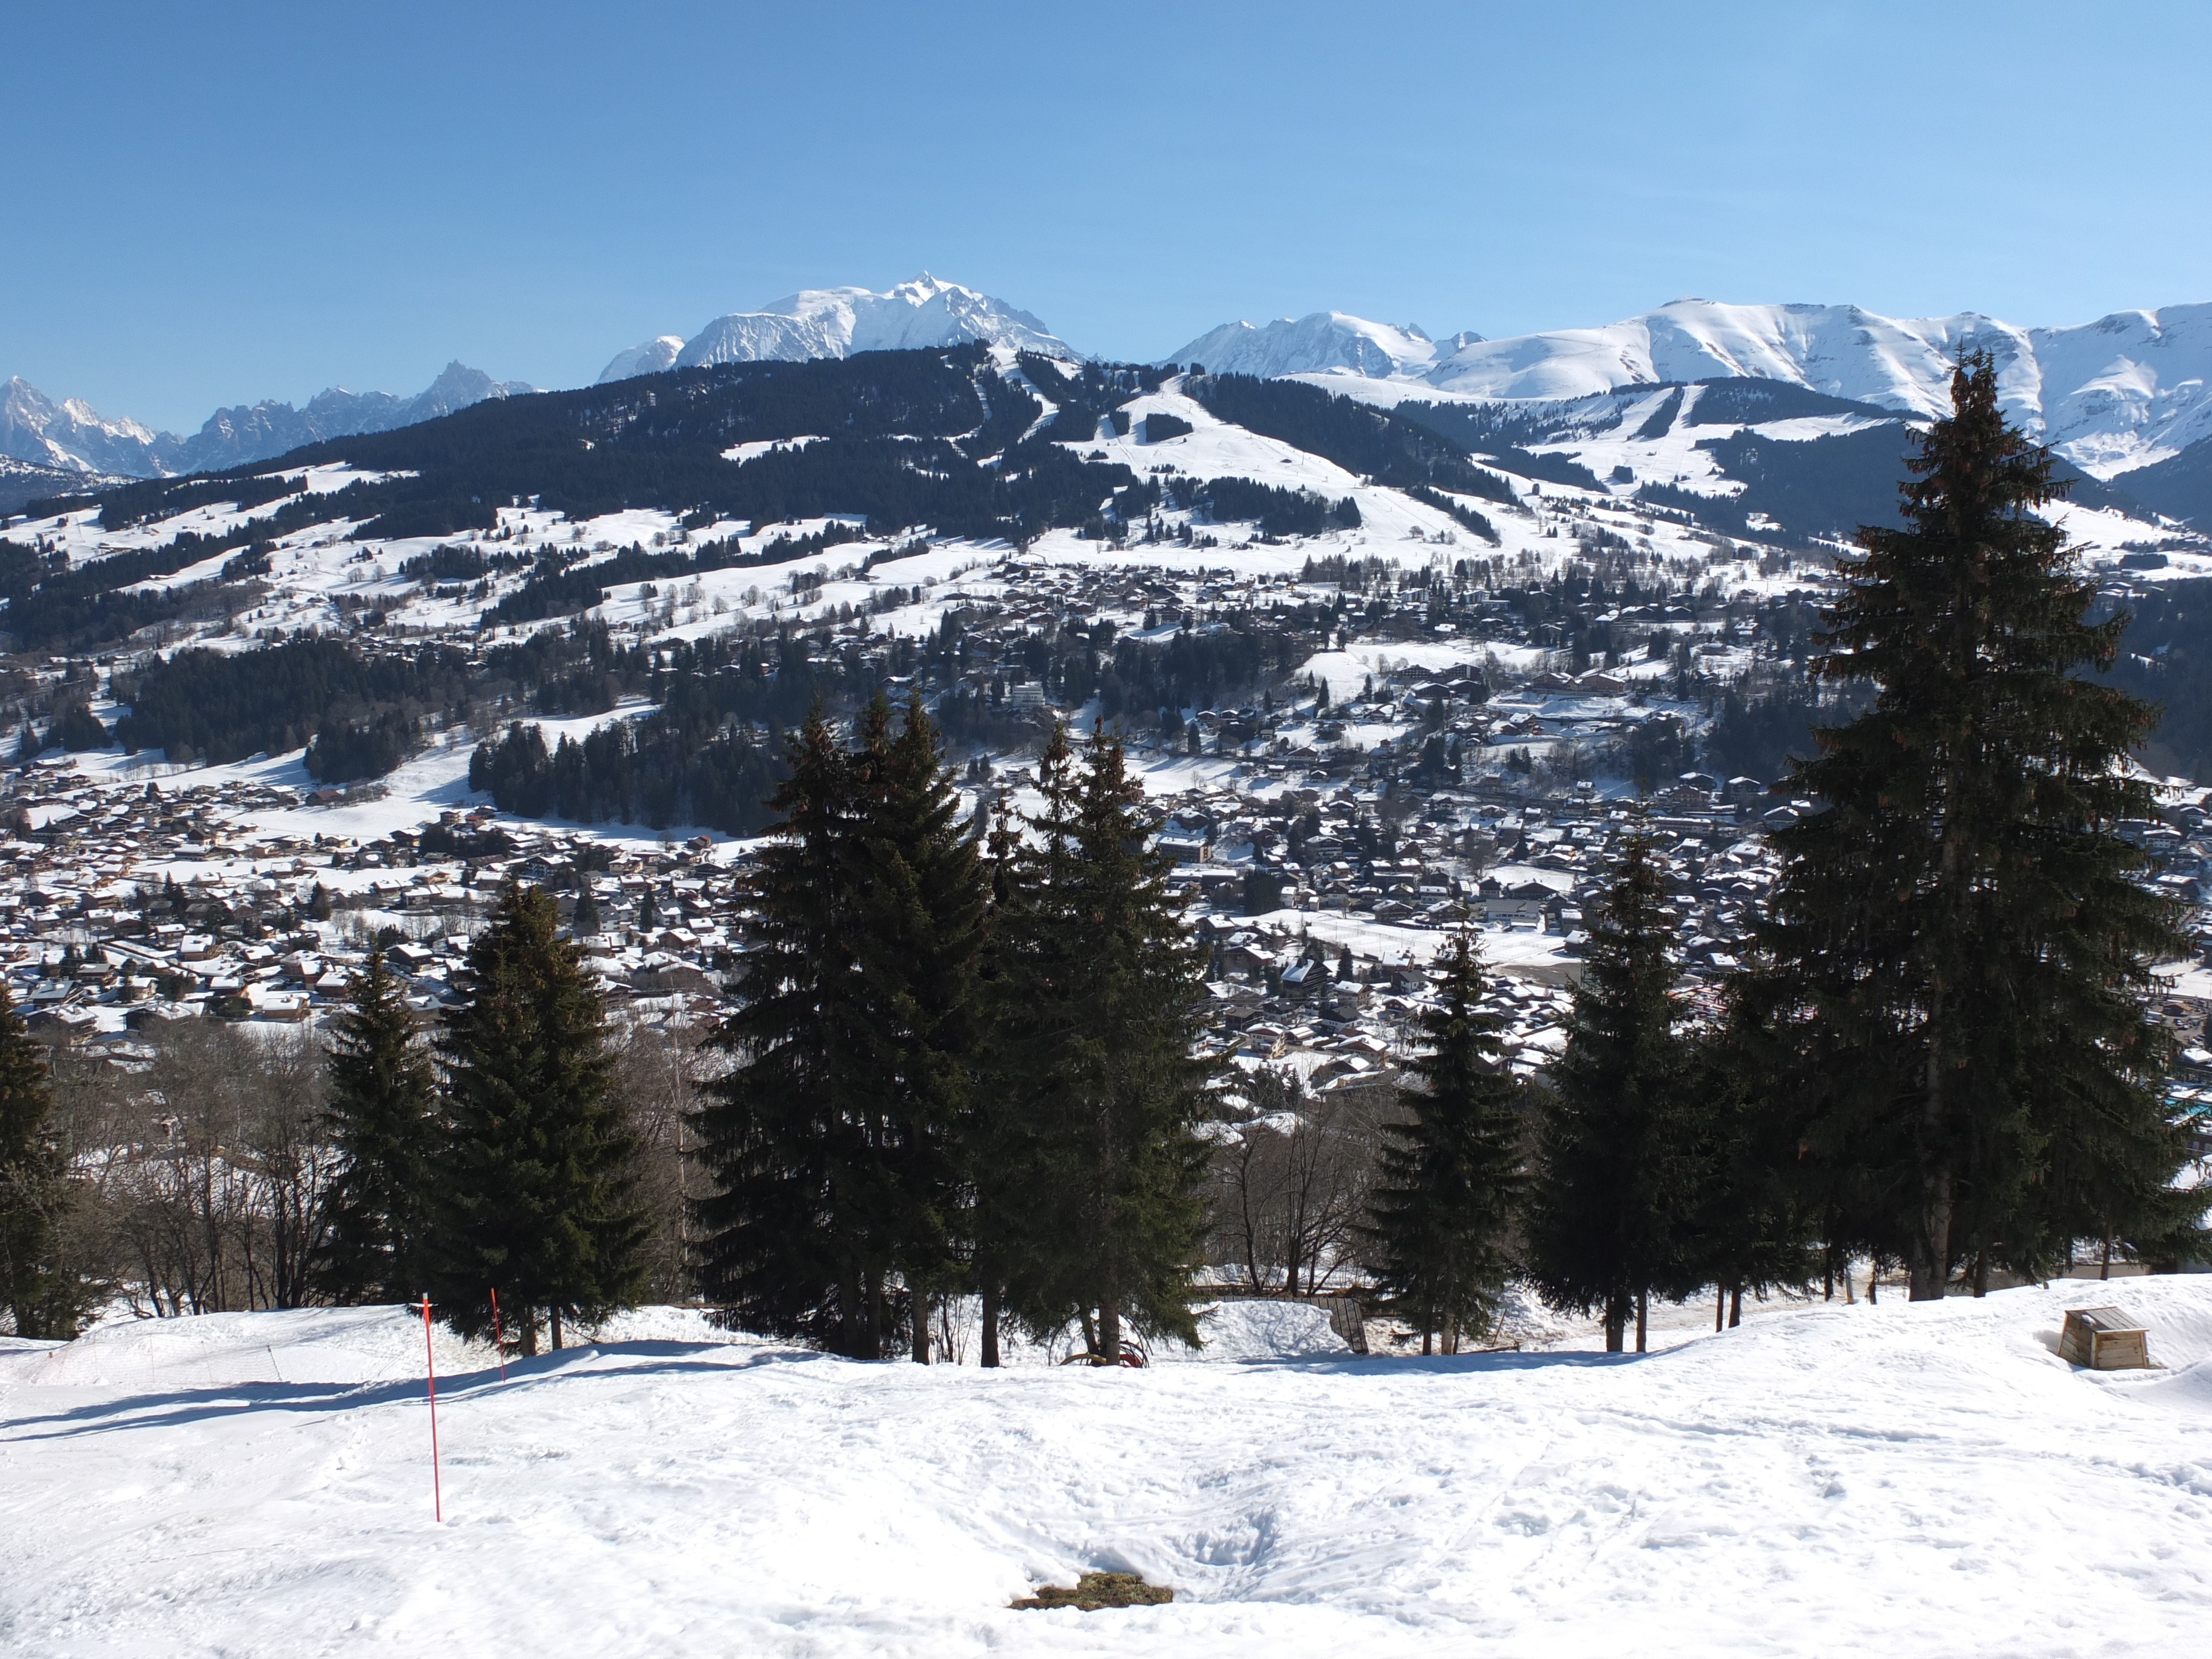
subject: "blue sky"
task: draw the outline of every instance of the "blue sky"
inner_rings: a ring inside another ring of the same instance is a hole
[[[2212,300],[2212,175],[2202,110],[2212,8],[2197,4],[1744,4],[790,5],[55,5],[0,0],[0,60],[9,64],[0,157],[0,374],[186,431],[219,403],[307,397],[327,384],[413,392],[451,358],[549,386],[587,382],[617,349],[810,285],[886,285],[926,269],[1024,306],[1084,350],[1158,357],[1214,324],[1327,308],[1492,336],[1612,320],[1686,294],[1740,301],[1848,301],[1895,315],[1978,309],[2022,323],[2075,323],[2117,308]]]

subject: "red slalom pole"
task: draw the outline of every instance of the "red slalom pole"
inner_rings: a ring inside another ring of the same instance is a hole
[[[435,1415],[434,1358],[433,1346],[430,1304],[426,1295],[421,1304],[426,1341],[426,1372],[428,1395],[434,1476],[434,1507],[436,1522],[442,1524],[442,1504]]]
[[[501,1381],[505,1380],[503,1336],[495,1287],[489,1290],[490,1303],[495,1322],[495,1350],[498,1358]]]

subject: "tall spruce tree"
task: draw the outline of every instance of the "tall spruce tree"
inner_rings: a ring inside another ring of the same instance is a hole
[[[740,1002],[709,1039],[732,1063],[707,1090],[697,1151],[714,1189],[696,1203],[701,1288],[741,1328],[811,1341],[854,1358],[879,1358],[884,1324],[881,1289],[890,1264],[872,1249],[862,1181],[872,1150],[842,1115],[836,1085],[858,969],[852,954],[843,866],[852,804],[850,766],[817,705],[786,742],[787,776],[769,804],[779,818],[748,884],[757,920]]]
[[[4,984],[0,982],[0,1298],[11,1311],[15,1335],[54,1340],[73,1338],[98,1291],[68,1259],[65,1224],[77,1195],[70,1181],[67,1138],[54,1120],[50,1072],[44,1049],[29,1037]]]
[[[329,1231],[310,1272],[319,1293],[337,1303],[404,1301],[422,1291],[424,1208],[441,1143],[435,1079],[428,1053],[418,1038],[402,983],[380,947],[371,949],[365,968],[349,987],[347,1006],[337,1016],[327,1066],[330,1089],[325,1113],[338,1167],[323,1201]]]
[[[2191,1230],[2190,1203],[2167,1192],[2184,1152],[2161,1092],[2168,1044],[2143,1007],[2153,963],[2181,950],[2173,907],[2143,885],[2146,856],[2116,834],[2118,821],[2150,814],[2150,792],[2124,764],[2154,720],[2151,708],[2076,672],[2111,663],[2126,618],[2087,620],[2097,585],[2068,554],[2063,532],[2038,511],[2064,494],[2050,458],[2004,421],[1991,358],[1968,352],[1953,378],[1953,411],[1921,438],[1902,496],[1903,529],[1862,529],[1863,557],[1828,620],[1821,672],[1875,683],[1875,700],[1850,724],[1819,732],[1820,755],[1796,769],[1790,787],[1827,805],[1775,837],[1784,861],[1756,957],[1735,989],[1752,1027],[1762,1031],[1814,1196],[1841,1231],[1909,1265],[1914,1298],[1939,1297],[1962,1264],[2045,1274],[2076,1238],[2115,1230],[2155,1250]]]
[[[1209,1151],[1197,1133],[1211,1076],[1210,1064],[1194,1057],[1205,957],[1165,888],[1166,858],[1150,844],[1157,825],[1119,741],[1096,730],[1078,769],[1063,731],[1056,731],[1039,768],[1044,805],[1012,857],[1006,896],[994,915],[994,1123],[1010,1132],[972,1149],[988,1167],[978,1186],[994,1210],[978,1221],[995,1272],[1003,1274],[1009,1310],[1040,1336],[1080,1322],[1095,1361],[1117,1363],[1125,1331],[1199,1340],[1188,1293],[1206,1220],[1200,1195]]]
[[[1680,1294],[1691,1272],[1682,1261],[1679,1213],[1692,1177],[1686,1159],[1687,1044],[1677,1030],[1676,967],[1670,952],[1675,928],[1665,905],[1665,880],[1646,835],[1630,835],[1607,895],[1593,921],[1583,974],[1575,988],[1566,1043],[1538,1116],[1538,1157],[1527,1225],[1532,1280],[1553,1307],[1603,1316],[1607,1352],[1621,1352],[1626,1324],[1653,1291]]]
[[[540,1315],[550,1316],[556,1346],[564,1318],[595,1320],[631,1303],[645,1282],[645,1218],[632,1197],[634,1144],[609,1093],[604,1011],[573,942],[557,937],[558,909],[550,893],[509,882],[471,950],[464,986],[468,1000],[451,1013],[436,1049],[445,1076],[447,1133],[435,1164],[425,1273],[432,1296],[453,1328],[471,1336],[491,1328],[493,1292],[528,1354],[537,1352]]]
[[[1447,1355],[1486,1334],[1494,1322],[1512,1262],[1511,1245],[1522,1183],[1522,1122],[1516,1107],[1521,1092],[1504,1062],[1499,1017],[1481,1011],[1482,963],[1472,939],[1462,931],[1443,955],[1439,1001],[1419,1017],[1430,1048],[1408,1059],[1406,1067],[1419,1082],[1401,1098],[1411,1117],[1387,1127],[1369,1234],[1375,1248],[1374,1270],[1394,1313],[1420,1332],[1425,1355],[1438,1336]]]
[[[972,841],[962,835],[936,730],[916,702],[897,735],[880,697],[862,714],[854,750],[841,748],[817,708],[788,744],[789,776],[772,803],[781,820],[757,869],[752,894],[761,918],[742,1002],[714,1038],[733,1060],[702,1116],[702,1153],[717,1190],[699,1204],[702,1284],[746,1328],[816,1341],[854,1358],[883,1358],[901,1322],[895,1293],[904,1285],[906,1328],[916,1358],[927,1359],[927,1304],[953,1280],[962,1240],[959,1121],[967,1094],[983,887]]]
[[[855,912],[851,936],[868,1017],[860,1024],[876,1041],[869,1073],[852,1081],[882,1103],[892,1199],[890,1259],[907,1291],[910,1351],[916,1362],[929,1363],[932,1300],[956,1283],[967,1242],[961,1152],[979,1037],[978,982],[983,941],[985,876],[972,829],[963,823],[940,737],[916,695],[910,696],[897,737],[890,735],[888,708],[878,696],[862,721],[856,831],[846,863]]]

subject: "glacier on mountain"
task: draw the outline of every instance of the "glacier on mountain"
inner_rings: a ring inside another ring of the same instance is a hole
[[[1462,349],[1481,341],[1481,336],[1464,331],[1437,342],[1413,324],[1401,326],[1373,322],[1339,311],[1322,311],[1297,319],[1280,319],[1258,326],[1245,320],[1227,324],[1203,334],[1162,362],[1202,366],[1209,371],[1273,378],[1293,374],[1332,373],[1382,378],[1422,374]]]
[[[738,362],[841,357],[867,350],[927,348],[979,341],[1073,361],[1079,356],[1035,316],[962,285],[942,282],[926,273],[882,293],[855,287],[803,290],[752,312],[730,313],[714,319],[683,345],[672,366],[688,368]],[[625,353],[612,362],[601,379],[617,378],[613,370],[632,354]]]

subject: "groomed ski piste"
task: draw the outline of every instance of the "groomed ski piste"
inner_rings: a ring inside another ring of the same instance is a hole
[[[860,1364],[714,1331],[683,1310],[641,1311],[590,1344],[497,1370],[489,1352],[438,1337],[444,1522],[434,1522],[422,1320],[408,1309],[331,1310],[105,1323],[70,1346],[0,1350],[0,1649],[12,1656],[707,1654],[1525,1655],[2178,1655],[2201,1652],[2212,1602],[2212,1277],[2059,1283],[1933,1304],[1813,1304],[1636,1357],[1562,1348],[1427,1359],[1352,1357],[1310,1309],[1225,1304],[1207,1352],[1111,1373],[1056,1367]],[[2154,1370],[2088,1373],[2054,1352],[2064,1309],[2108,1302],[2148,1325]],[[1011,1611],[1009,1601],[1089,1570],[1131,1570],[1176,1590],[1172,1605],[1094,1613]]]

